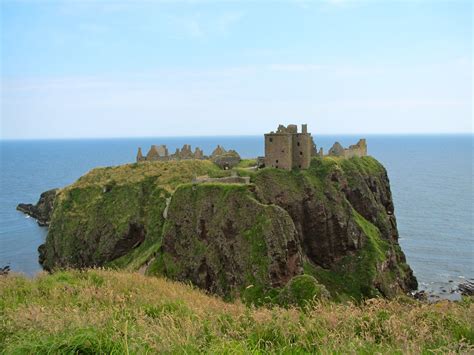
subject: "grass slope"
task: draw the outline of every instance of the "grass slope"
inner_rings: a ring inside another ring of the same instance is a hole
[[[30,279],[12,275],[0,278],[0,352],[9,354],[14,353],[48,354],[53,353],[152,353],[156,352],[175,353],[288,353],[410,353],[457,352],[468,353],[474,351],[474,303],[467,299],[460,303],[442,302],[434,304],[425,304],[404,298],[390,301],[379,299],[370,300],[361,305],[318,302],[304,309],[290,308],[249,308],[240,303],[226,303],[184,284],[122,271],[89,270],[85,271],[65,271]]]

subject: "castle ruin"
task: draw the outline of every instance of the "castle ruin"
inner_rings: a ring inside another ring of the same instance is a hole
[[[307,132],[307,125],[303,123],[301,133],[298,133],[297,125],[291,124],[286,127],[279,124],[277,131],[265,134],[265,154],[264,163],[266,167],[271,167],[289,170],[295,168],[306,169],[310,166],[311,157],[316,149],[313,142],[311,134]]]
[[[167,147],[164,145],[156,146],[158,145],[152,145],[146,156],[144,156],[140,147],[138,149],[136,160],[137,162],[148,161],[167,161],[172,160],[195,159],[205,159],[204,153],[201,149],[197,147],[193,153],[190,145],[185,144],[181,149],[177,148],[174,154],[169,154]]]
[[[312,156],[325,157],[323,147],[318,151],[311,135],[307,130],[307,124],[302,124],[301,132],[299,133],[296,125],[291,124],[287,126],[279,125],[277,131],[265,134],[265,157],[257,161],[259,168],[264,166],[290,170],[294,168],[305,169],[309,168]],[[362,157],[367,155],[367,145],[365,139],[360,139],[358,143],[345,148],[338,142],[335,143],[326,156],[343,157],[343,158]]]
[[[350,145],[349,148],[345,148],[338,142],[335,143],[328,152],[328,156],[342,157],[347,158],[367,156],[367,146],[366,139],[360,139],[358,143],[354,145]]]
[[[337,141],[329,150],[327,155],[324,155],[323,148],[317,149],[312,136],[308,131],[307,124],[301,124],[301,132],[298,132],[298,125],[291,124],[287,126],[279,125],[276,132],[271,132],[264,135],[265,151],[265,157],[258,157],[254,169],[266,167],[271,167],[280,169],[291,170],[295,168],[302,169],[308,169],[310,165],[312,157],[318,156],[322,157],[326,156],[347,158],[358,157],[362,157],[367,155],[367,146],[366,139],[360,139],[358,143],[345,148]],[[153,161],[167,161],[197,159],[200,160],[209,159],[224,170],[231,169],[237,166],[241,160],[240,155],[234,150],[227,151],[223,147],[219,145],[215,148],[210,156],[206,156],[203,151],[198,147],[193,151],[190,145],[186,144],[180,149],[178,147],[173,154],[170,154],[166,145],[152,145],[145,157],[142,151],[139,147],[136,158],[136,162]]]
[[[211,160],[220,167],[225,170],[235,167],[241,160],[240,155],[234,150],[227,151],[226,149],[219,145],[215,148],[210,156],[206,156],[203,151],[203,150],[198,147],[195,148],[194,152],[189,144],[185,144],[181,149],[177,148],[174,154],[170,154],[166,145],[152,145],[146,156],[144,156],[141,148],[139,146],[136,158],[136,162],[153,161],[171,161],[197,159],[200,160],[209,159]]]

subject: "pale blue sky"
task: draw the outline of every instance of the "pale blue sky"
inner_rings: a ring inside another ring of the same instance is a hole
[[[99,1],[18,1],[1,0],[1,138],[52,138],[259,134],[275,128],[278,123],[307,123],[314,134],[352,133],[439,133],[472,132],[472,1],[437,1],[360,1],[338,0],[306,1]]]

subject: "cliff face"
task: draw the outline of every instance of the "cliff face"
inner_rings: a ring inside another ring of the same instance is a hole
[[[260,200],[265,203],[271,203],[280,206],[289,213],[295,225],[303,252],[306,258],[305,271],[324,283],[335,294],[345,294],[355,298],[383,295],[389,297],[403,291],[417,288],[417,283],[398,244],[398,237],[388,177],[385,169],[374,159],[370,157],[343,159],[332,158],[314,159],[309,169],[304,171],[287,173],[278,171],[264,170],[255,177],[256,190]]]
[[[224,297],[231,297],[244,292],[261,295],[267,287],[282,287],[294,276],[302,273],[302,256],[293,222],[285,210],[274,205],[264,205],[257,201],[246,185],[201,184],[203,185],[186,185],[179,187],[172,197],[168,212],[168,218],[164,227],[162,241],[162,253],[150,267],[149,272],[164,274],[174,279],[191,282],[199,287]]]
[[[69,266],[78,267],[105,265],[133,269],[146,269],[147,274],[162,274],[174,279],[191,282],[199,287],[228,298],[240,295],[257,303],[265,299],[278,299],[278,293],[294,276],[304,273],[312,276],[327,288],[333,297],[343,299],[350,297],[358,299],[380,295],[388,297],[417,288],[417,284],[400,248],[388,178],[385,169],[372,157],[350,159],[314,158],[308,170],[290,172],[273,169],[263,169],[256,172],[238,170],[239,174],[251,175],[251,185],[209,183],[189,184],[193,177],[206,174],[216,177],[226,173],[207,161],[158,162],[135,164],[114,168],[96,169],[58,193],[46,243],[40,249],[40,260],[46,269]]]

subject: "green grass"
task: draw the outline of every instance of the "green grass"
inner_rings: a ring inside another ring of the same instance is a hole
[[[191,353],[254,354],[280,353],[284,354],[323,353],[399,353],[472,353],[474,349],[474,305],[470,298],[458,303],[444,301],[433,305],[403,298],[392,300],[374,299],[358,305],[352,303],[338,304],[328,301],[306,302],[304,308],[248,307],[239,302],[226,302],[183,284],[154,277],[148,277],[135,273],[99,270],[80,271],[64,271],[31,279],[13,275],[0,278],[0,352],[7,354],[54,354],[58,353],[79,354]]]
[[[314,300],[329,299],[330,295],[324,286],[319,283],[315,278],[306,274],[304,275],[299,275],[292,278],[279,294],[277,300],[277,304],[284,306],[298,305],[301,309],[309,305],[310,307]]]
[[[214,173],[219,175],[222,170],[216,165],[208,160],[184,160],[182,161],[172,161],[162,162],[158,161],[150,162],[143,162],[112,167],[100,168],[95,168],[82,177],[67,189],[78,187],[95,186],[106,186],[112,183],[118,185],[128,184],[141,181],[149,177],[156,178],[159,185],[169,191],[173,191],[180,184],[191,181],[194,177]]]
[[[237,166],[237,168],[244,168],[255,167],[257,164],[257,159],[242,159]]]

